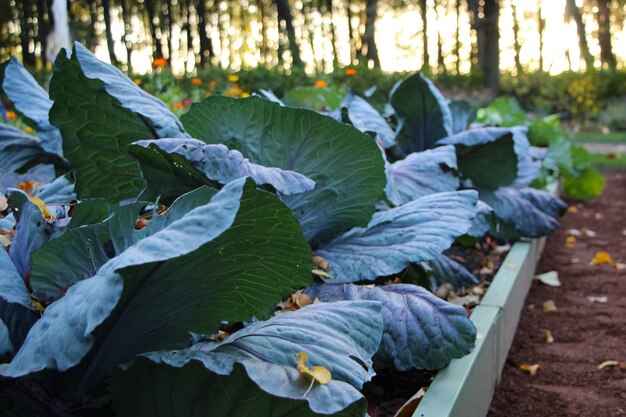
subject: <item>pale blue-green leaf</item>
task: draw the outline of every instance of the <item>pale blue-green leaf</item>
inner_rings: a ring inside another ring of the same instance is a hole
[[[258,95],[268,100],[283,106],[285,105],[274,93],[272,90],[268,90],[260,89],[258,91]]]
[[[189,340],[189,333],[214,333],[223,321],[249,321],[252,317],[265,318],[272,313],[278,300],[295,289],[310,283],[310,250],[289,210],[272,194],[257,190],[252,182],[241,179],[229,183],[207,204],[196,208],[158,232],[141,240],[101,267],[97,274],[70,287],[65,296],[50,305],[42,319],[33,327],[20,351],[2,373],[7,376],[16,377],[47,368],[66,372],[65,376],[69,382],[65,388],[67,397],[79,398],[109,373],[115,365],[128,362],[137,354],[151,350],[184,348]]]
[[[296,194],[312,190],[315,185],[314,181],[296,172],[252,163],[237,150],[230,150],[225,146],[221,144],[208,145],[200,140],[192,139],[160,139],[139,141],[131,145],[131,149],[137,147],[146,148],[147,152],[133,153],[142,164],[150,164],[155,159],[161,160],[165,159],[170,166],[170,172],[179,173],[184,176],[189,169],[197,170],[211,180],[224,184],[238,178],[250,176],[257,184],[270,184],[279,192],[285,195]],[[179,161],[169,158],[170,154],[176,154],[182,156],[188,162],[187,166],[181,166]]]
[[[186,135],[182,124],[162,101],[144,91],[121,71],[115,67],[98,60],[95,55],[80,43],[74,42],[73,59],[79,63],[83,73],[87,78],[100,80],[109,96],[114,98],[125,108],[147,119],[156,132],[156,137],[185,137]]]
[[[524,127],[515,127],[511,129],[514,142],[514,149],[518,159],[518,168],[517,177],[511,186],[518,188],[527,187],[539,176],[541,166],[541,162],[534,159],[531,153],[531,147],[527,135],[527,129]]]
[[[13,262],[5,250],[0,249],[0,285],[0,319],[8,329],[8,336],[12,346],[16,351],[21,346],[29,330],[39,317],[39,313],[32,307],[30,296],[23,279],[18,272]]]
[[[17,188],[21,182],[30,181],[45,183],[52,182],[55,178],[55,169],[53,165],[42,165],[40,164],[28,169],[25,173],[21,174],[6,170],[2,167],[0,167],[0,192],[5,193],[11,188]]]
[[[315,385],[306,397],[312,410],[328,414],[339,411],[362,397],[358,391],[374,374],[371,357],[377,350],[380,343],[383,325],[380,309],[380,303],[368,301],[343,301],[311,305],[294,312],[284,313],[263,322],[256,322],[230,336],[222,343],[199,343],[187,350],[168,352],[155,352],[145,355],[156,362],[163,362],[176,367],[181,367],[193,360],[202,362],[207,369],[221,375],[231,374],[235,363],[243,364],[249,377],[264,391],[281,398],[302,399],[311,377],[300,376],[297,367],[297,356],[299,352],[307,352],[309,366],[323,366],[329,370],[332,376],[331,383],[326,385]]]
[[[495,221],[490,231],[494,236],[511,239],[522,237],[538,237],[548,234],[558,227],[558,222],[552,215],[564,208],[566,204],[556,197],[542,191],[529,189],[518,189],[510,187],[503,187],[495,191],[479,190],[480,198],[493,208],[495,215]]]
[[[431,276],[437,285],[448,283],[452,284],[455,289],[466,288],[478,283],[478,279],[461,264],[447,256],[443,254],[427,262],[427,263],[431,270]]]
[[[352,94],[348,94],[340,106],[348,108],[348,117],[353,126],[363,132],[375,132],[377,141],[379,139],[385,148],[389,148],[395,145],[395,133],[381,114],[363,98]]]
[[[349,284],[315,284],[307,289],[306,293],[323,301],[354,300],[369,300],[382,302],[383,335],[380,347],[374,358],[374,362],[377,367],[392,366],[401,371],[412,369],[439,369],[448,364],[451,359],[462,357],[472,350],[476,336],[476,330],[463,307],[450,304],[438,298],[424,288],[410,284],[396,284],[372,287]]]
[[[48,222],[44,219],[40,210],[36,205],[30,202],[27,195],[19,190],[14,190],[9,198],[9,204],[15,215],[17,222],[14,235],[8,252],[20,276],[25,277],[32,267],[31,254],[45,244],[53,237],[62,231],[56,228],[53,221]]]
[[[453,130],[453,122],[452,115],[446,101],[439,91],[429,79],[419,72],[397,83],[391,91],[389,101],[394,110],[397,121],[396,138],[398,156],[405,156],[411,153],[433,148],[437,141],[452,134]]]
[[[4,124],[0,123],[0,165],[2,169],[11,172],[36,164],[53,164],[61,168],[67,168],[67,161],[58,155],[47,151],[43,148],[41,143],[34,137],[17,128]]]
[[[156,415],[163,417],[207,417],[207,409],[215,416],[244,417],[322,417],[329,414],[318,414],[310,410],[305,398],[292,399],[280,398],[267,393],[251,382],[243,366],[237,364],[230,375],[222,376],[209,371],[199,361],[192,361],[180,367],[170,366],[164,363],[156,363],[146,358],[139,357],[128,370],[114,372],[110,386],[113,397],[113,404],[120,417],[152,417]],[[361,399],[344,410],[332,414],[336,417],[365,417],[367,405],[365,400]],[[322,399],[319,391],[328,392],[325,400],[330,403],[334,403],[338,400],[335,392],[330,389],[348,384],[331,381],[331,387],[312,390],[310,394]],[[278,383],[302,385],[301,378],[295,370],[285,370]]]
[[[376,213],[367,228],[355,228],[318,249],[315,254],[326,259],[330,265],[329,273],[332,278],[326,279],[327,282],[336,283],[354,282],[366,280],[373,280],[380,276],[387,276],[398,272],[405,268],[408,263],[426,261],[436,257],[453,243],[454,239],[467,231],[476,212],[477,193],[471,189],[466,191],[438,193],[425,196],[395,208]]]
[[[386,195],[394,205],[400,205],[428,194],[457,190],[459,186],[459,180],[455,172],[457,166],[455,148],[451,146],[443,146],[428,150],[410,154],[404,159],[395,162],[389,166],[387,180]]]
[[[476,118],[477,113],[477,109],[470,103],[464,100],[455,100],[448,103],[451,112],[452,118],[452,134],[458,133],[466,130],[469,126]]]
[[[48,117],[49,111],[53,103],[50,99],[47,92],[40,86],[31,74],[27,71],[16,57],[12,57],[4,69],[4,76],[1,83],[0,90],[2,90],[18,112],[30,122],[39,135],[41,146],[45,151],[62,155],[62,140],[60,132],[55,127],[50,124]]]
[[[11,341],[9,337],[9,333],[8,329],[2,320],[0,318],[0,358],[13,352],[13,347]]]
[[[33,196],[39,198],[47,204],[60,203],[69,204],[71,201],[76,199],[76,195],[74,192],[74,184],[69,181],[66,176],[60,176],[51,182],[37,187],[33,192]]]
[[[458,169],[465,178],[469,178],[476,188],[495,189],[499,187],[511,185],[518,176],[518,159],[515,148],[516,144],[515,133],[514,129],[487,127],[467,130],[448,137],[437,143],[441,145],[456,145]]]
[[[315,245],[328,241],[353,227],[366,225],[374,212],[375,204],[383,194],[385,183],[384,162],[376,145],[371,138],[352,127],[311,111],[283,107],[258,97],[239,99],[224,97],[211,97],[194,106],[183,116],[182,120],[191,135],[208,143],[223,143],[230,149],[237,149],[248,159],[257,164],[295,171],[315,181],[316,188],[309,192],[282,198],[298,219],[309,242]]]
[[[479,238],[485,235],[489,230],[493,220],[493,209],[487,204],[483,201],[479,200],[476,206],[477,210],[476,215],[472,221],[472,225],[466,233],[468,235],[475,238]]]

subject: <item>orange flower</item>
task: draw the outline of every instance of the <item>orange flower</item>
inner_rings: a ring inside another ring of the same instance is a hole
[[[158,57],[160,58],[156,58],[153,62],[153,66],[158,67],[164,67],[168,65],[168,63],[166,59],[162,57]]]
[[[216,87],[217,84],[215,80],[211,80],[209,83],[209,87],[213,88]]]
[[[175,103],[174,103],[173,107],[175,110],[179,110],[184,108],[185,107],[183,103],[177,102]]]
[[[235,82],[239,81],[239,77],[237,75],[233,74],[232,74],[228,76],[228,81],[232,83],[237,83]]]
[[[347,68],[345,71],[345,75],[348,76],[352,76],[356,75],[357,71],[355,68]]]
[[[133,80],[135,84],[140,85],[142,84],[142,80],[138,78],[137,78]]]
[[[196,77],[197,78],[192,78],[191,83],[194,85],[200,85],[202,84],[202,80],[201,79]]]
[[[210,92],[206,92],[205,95],[205,97],[209,97],[213,94]]]
[[[17,115],[14,111],[7,111],[6,114],[6,118],[10,120],[14,120],[17,119],[18,116]]]
[[[324,88],[328,87],[328,83],[324,80],[316,80],[314,84],[316,88]]]

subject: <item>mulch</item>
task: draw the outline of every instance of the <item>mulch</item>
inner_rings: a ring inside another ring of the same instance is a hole
[[[548,238],[537,272],[558,271],[562,287],[550,287],[535,280],[528,295],[516,335],[490,409],[489,417],[549,416],[608,417],[626,416],[626,270],[606,264],[589,265],[598,251],[608,252],[616,263],[626,263],[626,173],[609,173],[607,177],[607,188],[602,196],[584,205],[573,204],[578,210],[570,210],[561,220],[561,228]],[[571,247],[567,247],[566,240],[572,228],[583,232]],[[544,313],[543,303],[551,299],[557,307],[557,312]],[[521,369],[523,364],[540,365],[535,375]],[[608,360],[618,363],[598,370],[599,365]],[[554,341],[548,344],[546,330],[552,333]]]

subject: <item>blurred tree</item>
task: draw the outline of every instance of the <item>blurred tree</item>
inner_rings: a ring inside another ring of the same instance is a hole
[[[205,67],[212,61],[215,56],[215,52],[213,46],[212,38],[208,35],[206,27],[207,23],[207,12],[205,0],[196,0],[195,4],[197,12],[198,26],[198,32],[200,48],[200,66]]]
[[[499,78],[499,57],[500,53],[499,46],[499,0],[467,0],[468,7],[471,17],[471,25],[476,34],[477,44],[477,60],[484,78],[485,86],[489,88],[495,96],[498,94],[500,85]]]
[[[157,24],[159,20],[156,15],[156,0],[144,0],[145,9],[146,9],[148,17],[148,22],[150,30],[150,34],[152,39],[153,55],[153,60],[158,58],[162,58],[163,54],[161,42],[160,29],[157,30]]]
[[[517,8],[515,2],[515,0],[511,0],[510,4],[512,13],[513,25],[513,34],[514,58],[517,74],[520,75],[523,73],[523,68],[520,60],[520,56],[521,48],[519,40],[519,24],[517,14]],[[540,55],[541,53],[541,47],[540,49]]]
[[[611,33],[611,0],[597,0],[597,9],[596,16],[598,27],[598,40],[600,48],[602,65],[612,69],[616,69],[616,60],[612,50]]]
[[[380,61],[375,40],[375,22],[377,15],[377,0],[366,0],[366,10],[365,29],[361,38],[362,40],[360,55],[367,63],[372,62],[375,68],[380,68]]]
[[[581,55],[586,65],[586,70],[590,71],[594,69],[594,59],[590,52],[586,36],[586,31],[581,12],[576,4],[576,0],[566,0],[566,17],[573,19],[576,25],[578,34]]]
[[[278,20],[284,23],[287,34],[292,61],[292,65],[295,67],[302,67],[303,63],[300,56],[300,52],[295,33],[291,11],[287,0],[274,0],[277,10]]]
[[[102,0],[102,13],[104,18],[105,26],[105,33],[108,52],[110,62],[114,65],[118,66],[119,62],[115,54],[114,47],[114,42],[112,34],[111,19],[111,7],[110,0]]]
[[[430,72],[430,62],[428,47],[428,21],[427,17],[428,9],[428,4],[427,0],[420,0],[420,11],[422,20],[422,24],[423,56],[423,62],[422,71],[426,72],[426,73]]]

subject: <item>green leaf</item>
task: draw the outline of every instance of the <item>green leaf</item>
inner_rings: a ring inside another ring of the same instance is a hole
[[[405,156],[411,153],[433,148],[437,141],[453,133],[453,122],[452,115],[446,101],[439,91],[429,79],[419,72],[396,84],[390,94],[389,100],[395,112],[397,121],[396,140],[399,155]]]
[[[236,149],[253,163],[297,172],[315,181],[316,187],[312,191],[292,196],[286,196],[282,199],[292,210],[302,226],[303,233],[309,242],[315,245],[324,242],[353,227],[366,225],[374,212],[375,203],[383,194],[385,183],[384,163],[379,149],[369,136],[330,118],[308,110],[287,108],[258,97],[239,99],[223,97],[211,97],[195,105],[181,119],[192,136],[208,143],[223,143],[230,149]]]
[[[464,100],[457,100],[449,102],[449,106],[452,116],[453,123],[452,134],[461,132],[467,129],[472,122],[476,119],[477,109],[470,103]]]
[[[562,173],[563,181],[563,191],[565,195],[585,201],[587,201],[602,194],[606,185],[606,181],[604,176],[594,168],[588,168],[578,175],[572,175],[567,172]]]
[[[442,145],[456,145],[458,169],[464,177],[471,179],[475,187],[495,190],[499,187],[510,185],[518,177],[518,157],[516,153],[513,129],[497,128],[488,127],[469,130],[450,136],[438,142]]]
[[[157,415],[161,417],[206,417],[208,412],[215,416],[246,417],[322,417],[328,414],[318,414],[310,410],[305,399],[296,400],[277,397],[267,393],[251,382],[242,365],[235,365],[232,374],[224,376],[209,372],[199,361],[192,361],[181,367],[174,367],[163,363],[157,364],[146,358],[139,358],[127,372],[116,371],[112,379],[111,391],[113,395],[113,401],[120,417],[152,417]],[[342,411],[332,414],[336,417],[366,417],[366,401],[361,399]],[[331,396],[330,401],[336,400]]]
[[[283,101],[286,106],[302,108],[316,111],[331,110],[335,110],[340,106],[345,94],[343,91],[333,88],[320,88],[312,86],[301,86],[288,91],[284,94]]]
[[[168,137],[185,136],[180,123],[162,102],[148,95],[118,70],[99,61],[80,44],[75,44],[73,56],[69,60],[64,53],[58,54],[49,91],[54,103],[50,113],[51,122],[61,130],[63,137],[63,151],[75,170],[76,190],[79,199],[92,198],[104,198],[111,202],[116,202],[137,197],[145,186],[137,161],[128,154],[128,145],[138,140],[160,138],[166,132]]]
[[[184,348],[189,340],[189,333],[214,333],[223,321],[246,321],[254,317],[264,319],[272,313],[278,300],[295,289],[311,282],[311,266],[310,249],[300,232],[296,221],[287,208],[272,194],[257,190],[252,182],[241,179],[229,183],[207,204],[196,208],[153,235],[141,240],[102,266],[95,276],[81,281],[71,287],[63,297],[50,305],[45,314],[30,331],[24,344],[11,363],[1,371],[5,376],[16,377],[44,369],[66,370],[65,396],[79,398],[118,365],[129,361],[137,354],[151,350]]]
[[[505,127],[524,125],[526,120],[526,115],[515,98],[511,97],[500,97],[496,99],[486,107],[478,110],[478,115],[477,119],[479,123],[490,124]]]

